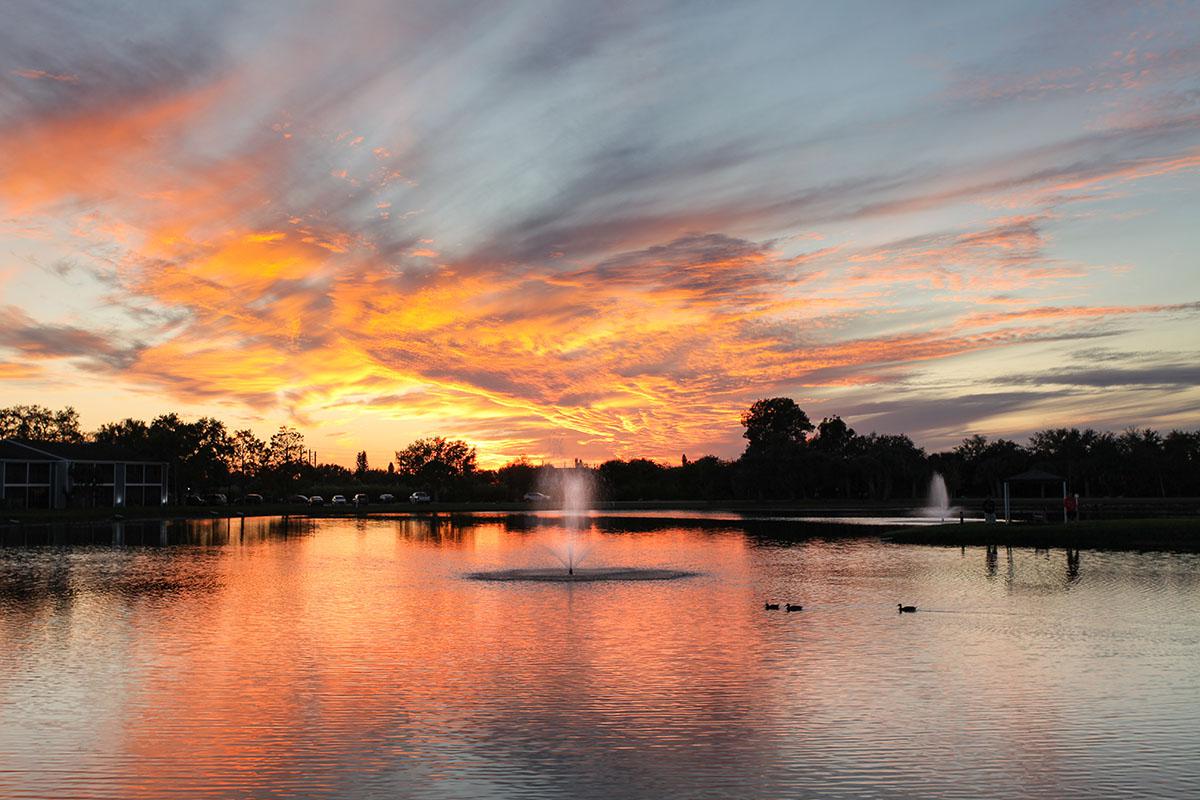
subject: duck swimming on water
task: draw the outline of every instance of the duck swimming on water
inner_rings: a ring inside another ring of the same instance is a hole
[[[799,611],[803,611],[803,606],[799,604],[787,604],[785,610],[788,612]]]
[[[779,610],[781,604],[777,603],[764,602],[764,610]]]
[[[902,604],[898,604],[898,613],[913,613],[917,611],[917,607],[913,606],[906,606]]]

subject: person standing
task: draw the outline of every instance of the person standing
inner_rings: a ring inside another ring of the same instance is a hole
[[[1078,494],[1071,494],[1064,497],[1063,503],[1065,514],[1065,518],[1068,522],[1072,520],[1078,521]]]

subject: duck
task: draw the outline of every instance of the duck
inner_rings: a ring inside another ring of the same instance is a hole
[[[898,603],[898,613],[913,613],[917,611],[917,607],[912,605],[907,606]]]
[[[779,610],[781,604],[777,603],[764,602],[764,610]]]
[[[803,611],[803,606],[799,604],[787,604],[785,610],[788,612],[799,611]]]

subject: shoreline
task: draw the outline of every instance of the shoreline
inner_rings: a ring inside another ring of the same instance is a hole
[[[895,531],[885,536],[885,540],[898,544],[915,544],[935,546],[1000,546],[1045,549],[1132,551],[1155,551],[1200,553],[1200,517],[1187,517],[1102,520],[1086,520],[1064,524],[1022,525],[989,524],[977,525],[944,524],[912,528]]]
[[[1200,515],[1089,520],[1060,524],[957,522],[903,525],[896,519],[871,518],[870,512],[884,509],[779,506],[743,508],[717,507],[666,508],[632,503],[591,509],[590,525],[601,531],[646,532],[671,527],[742,530],[748,537],[765,542],[793,542],[807,539],[878,538],[883,543],[963,547],[991,546],[1128,551],[1159,551],[1200,553]],[[91,526],[121,523],[140,525],[190,521],[244,520],[253,518],[378,520],[454,518],[464,524],[476,520],[502,520],[508,529],[518,531],[563,523],[560,509],[531,507],[521,504],[473,504],[468,507],[424,506],[414,507],[398,504],[363,509],[266,505],[213,508],[172,508],[156,514],[113,514],[107,509],[27,513],[21,518],[0,513],[0,532],[56,527]],[[806,514],[814,515],[810,521],[795,518]]]
[[[384,516],[501,514],[515,514],[563,512],[557,505],[522,502],[469,502],[414,504],[398,502],[389,504],[373,503],[359,509],[353,506],[312,506],[280,503],[232,504],[221,506],[184,506],[69,509],[0,509],[0,524],[46,524],[80,522],[134,521],[141,522],[272,516],[327,518],[368,518]],[[828,518],[845,517],[909,517],[922,507],[920,499],[884,501],[809,500],[756,502],[746,501],[596,501],[588,512],[608,517],[619,517],[621,512],[659,512],[687,512],[739,514],[752,521],[780,515]],[[1200,498],[1179,497],[1175,498],[1080,498],[1084,522],[1152,519],[1200,517]],[[1050,518],[1061,513],[1061,500],[1032,498],[1014,501],[1013,516],[1042,513]],[[950,514],[955,518],[961,508],[969,519],[980,517],[981,498],[964,498],[952,503]],[[1054,523],[1036,525],[1040,529],[1054,527]],[[956,518],[945,525],[958,525]],[[679,519],[695,519],[684,515]]]

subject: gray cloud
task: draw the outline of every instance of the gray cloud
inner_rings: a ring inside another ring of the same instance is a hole
[[[107,336],[70,325],[39,323],[23,311],[13,306],[0,306],[0,347],[7,347],[33,359],[80,358],[87,365],[104,370],[125,370],[134,363],[145,346],[139,343],[127,344],[114,341]]]
[[[952,430],[970,430],[980,421],[997,414],[1014,412],[1063,395],[1058,391],[1012,391],[1004,392],[967,394],[957,397],[932,398],[908,396],[892,400],[851,403],[839,408],[838,412],[861,432],[867,429],[885,433],[906,433],[918,439]]]
[[[1185,364],[1166,364],[1136,368],[1092,368],[1078,367],[997,377],[994,382],[1001,384],[1020,385],[1062,385],[1103,388],[1140,386],[1145,387],[1200,387],[1200,365],[1192,362]]]

